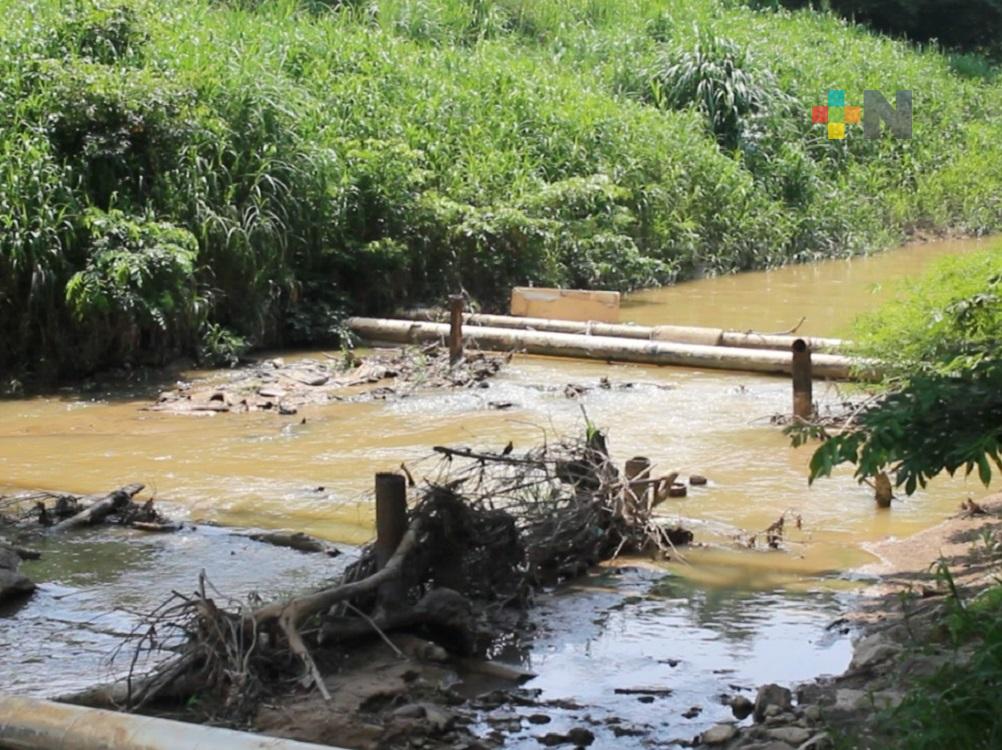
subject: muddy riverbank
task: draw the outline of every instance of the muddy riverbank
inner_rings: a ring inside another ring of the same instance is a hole
[[[955,517],[906,539],[887,540],[871,547],[881,560],[869,568],[881,577],[834,626],[855,629],[853,653],[848,669],[841,674],[796,685],[767,684],[758,689],[754,701],[734,703],[735,717],[753,711],[753,723],[722,722],[699,736],[697,746],[702,750],[832,750],[835,746],[869,750],[886,747],[903,731],[885,712],[895,709],[920,679],[928,678],[947,665],[968,663],[973,652],[973,645],[957,647],[947,636],[955,600],[970,602],[988,588],[997,585],[1001,562],[996,539],[1002,524],[1002,495],[994,495],[979,503],[965,502]],[[943,565],[951,572],[949,581],[943,576]]]

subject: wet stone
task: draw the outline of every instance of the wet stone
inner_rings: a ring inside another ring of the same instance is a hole
[[[730,724],[718,724],[703,733],[700,739],[703,744],[712,746],[725,744],[735,737],[737,733],[737,728]]]
[[[823,733],[815,736],[801,745],[797,750],[833,750],[834,743],[830,735]]]
[[[774,739],[796,746],[798,746],[810,739],[812,733],[808,730],[800,727],[791,726],[781,727],[769,730],[769,736]]]
[[[788,689],[775,684],[768,684],[759,688],[755,702],[754,710],[755,720],[760,722],[768,715],[776,715],[790,709],[792,705],[792,694]],[[772,714],[767,713],[767,709],[774,706],[780,709]]]
[[[735,718],[739,720],[743,720],[753,713],[754,709],[754,704],[748,697],[739,695],[734,697],[729,701],[729,705]]]

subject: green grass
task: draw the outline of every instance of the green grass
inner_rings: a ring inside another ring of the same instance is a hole
[[[347,311],[380,312],[463,288],[488,307],[501,304],[513,284],[531,283],[628,289],[703,273],[720,273],[867,251],[895,243],[912,231],[994,232],[1002,223],[1000,84],[941,53],[882,38],[833,16],[811,12],[757,12],[738,2],[703,0],[299,0],[0,1],[0,244],[0,371],[73,374],[124,361],[158,361],[226,341],[226,354],[243,344],[303,344],[336,334]],[[861,101],[863,88],[915,90],[915,138],[828,142],[808,116],[828,88],[846,88],[850,101]],[[186,264],[194,242],[194,281],[163,288]],[[115,264],[100,262],[109,245],[119,248]],[[133,240],[101,234],[130,226]]]

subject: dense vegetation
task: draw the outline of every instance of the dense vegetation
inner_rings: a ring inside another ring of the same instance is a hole
[[[737,0],[70,0],[0,0],[0,342],[0,372],[70,375],[121,362],[160,361],[182,352],[229,359],[246,344],[296,344],[334,335],[345,311],[381,311],[463,288],[487,306],[500,302],[514,282],[629,289],[705,272],[718,273],[862,251],[897,241],[913,230],[988,232],[1002,224],[1001,84],[957,67],[942,53],[885,38],[828,13],[756,10]],[[863,88],[915,90],[915,138],[829,141],[809,116],[829,88],[846,88],[850,102],[861,102]]]
[[[887,392],[860,412],[856,426],[822,442],[811,463],[812,478],[829,474],[834,466],[846,462],[855,464],[860,479],[886,471],[894,474],[894,482],[909,494],[942,472],[973,471],[987,487],[996,468],[1002,472],[1002,245],[982,252],[943,260],[922,279],[908,284],[894,300],[858,323],[859,353],[879,363],[886,375]]]

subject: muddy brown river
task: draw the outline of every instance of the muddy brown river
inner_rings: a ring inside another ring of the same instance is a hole
[[[593,422],[606,429],[614,456],[648,455],[660,469],[706,475],[711,483],[665,505],[665,514],[680,518],[707,545],[668,565],[608,575],[604,582],[549,593],[539,611],[545,625],[536,641],[504,656],[531,664],[546,697],[570,698],[631,721],[664,724],[664,740],[688,739],[728,713],[713,696],[768,681],[793,682],[845,669],[850,653],[848,641],[826,630],[874,560],[868,542],[913,533],[949,516],[965,497],[986,494],[977,482],[944,478],[885,513],[875,509],[870,489],[858,486],[847,469],[808,488],[805,475],[811,449],[794,450],[768,417],[790,407],[790,384],[784,379],[746,374],[519,357],[485,390],[428,393],[397,401],[305,406],[294,419],[263,413],[194,417],[142,411],[159,387],[109,393],[77,388],[42,397],[0,401],[0,490],[46,488],[88,493],[136,481],[148,485],[175,516],[233,526],[300,529],[348,546],[370,538],[372,510],[367,495],[374,473],[407,464],[419,475],[434,444],[527,448],[549,435],[583,430],[582,405]],[[293,589],[336,573],[341,564],[253,544],[205,526],[167,538],[137,538],[109,530],[86,533],[43,549],[43,560],[23,566],[43,587],[21,608],[0,613],[0,689],[46,696],[88,683],[121,633],[174,586],[191,588],[203,567],[226,594]],[[801,334],[842,336],[855,316],[882,303],[894,281],[917,274],[933,259],[983,246],[974,240],[911,246],[871,257],[696,281],[628,296],[623,318],[643,324],[705,325],[778,332],[802,322]],[[784,513],[801,516],[803,528],[790,534],[784,551],[739,550],[733,537],[762,530]],[[676,692],[650,706],[613,691],[636,684],[666,684]],[[578,400],[563,395],[567,383],[593,386],[608,377],[614,388],[590,390]],[[840,397],[837,388],[816,384],[815,397],[822,402]],[[705,710],[690,720],[679,715],[694,704]],[[504,412],[489,408],[489,402],[511,402]]]

